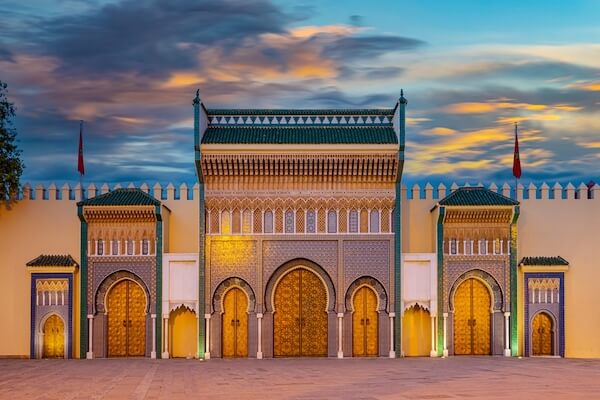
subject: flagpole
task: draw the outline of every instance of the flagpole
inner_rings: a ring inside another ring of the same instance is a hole
[[[83,120],[80,120],[80,134],[79,141],[78,164],[78,168],[80,188],[80,193],[81,199],[79,200],[84,200],[84,196],[83,177],[84,173],[83,158],[83,141],[82,136],[83,124]]]
[[[514,194],[515,192],[515,196],[514,200],[517,201],[518,201],[518,182],[519,178],[516,174],[515,177],[515,189]],[[518,122],[515,122],[515,144],[518,139],[517,138],[518,126]]]

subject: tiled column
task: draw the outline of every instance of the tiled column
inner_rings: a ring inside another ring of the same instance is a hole
[[[88,313],[88,351],[86,354],[86,359],[93,359],[93,315]]]
[[[443,357],[447,357],[448,355],[447,342],[447,321],[448,313],[443,313]]]
[[[205,325],[206,329],[205,342],[205,358],[206,360],[210,359],[210,319],[211,315],[209,314],[205,314]]]
[[[395,313],[391,312],[393,313],[389,313],[390,323],[390,345],[389,358],[395,358],[396,356],[394,349],[394,323]]]
[[[509,357],[511,356],[510,341],[510,329],[509,322],[510,312],[506,312],[504,313],[505,325],[505,343],[504,356]]]
[[[263,314],[261,313],[257,313],[257,322],[258,336],[257,341],[258,339],[257,346],[257,359],[261,359],[263,358],[262,347],[262,322]]]
[[[342,338],[343,322],[343,318],[344,314],[343,313],[339,313],[337,314],[338,320],[338,349],[337,356],[340,360],[344,357],[342,344],[343,344]]]
[[[151,359],[156,359],[156,314],[151,314],[152,332],[152,342]]]
[[[435,346],[435,331],[436,333],[435,324],[435,315],[431,314],[431,346],[430,357],[437,357],[437,352]]]

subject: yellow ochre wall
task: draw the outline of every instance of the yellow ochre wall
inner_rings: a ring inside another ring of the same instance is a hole
[[[595,199],[574,199],[575,189],[566,192],[572,199],[556,200],[522,200],[518,242],[520,259],[524,256],[561,256],[570,262],[570,270],[565,273],[566,353],[567,357],[600,357],[600,341],[595,340],[600,334],[600,313],[588,311],[598,304],[595,285],[600,279],[600,267],[597,254],[600,236],[600,190],[595,190]],[[36,200],[23,200],[13,205],[11,210],[0,207],[0,299],[3,305],[2,318],[5,328],[0,331],[0,357],[13,356],[29,357],[30,279],[24,264],[41,254],[69,254],[80,263],[80,228],[75,200],[42,200],[42,191],[37,189]],[[431,190],[410,188],[402,190],[402,240],[404,253],[435,252],[434,232],[435,226],[430,210],[437,202]],[[194,200],[175,200],[174,190],[163,190],[168,197],[163,202],[170,210],[168,233],[169,240],[168,247],[171,253],[193,253],[198,251],[198,187],[189,187]],[[79,298],[74,298],[75,314],[74,355],[79,356]],[[76,297],[79,292],[79,281],[76,275]],[[522,318],[522,294],[519,299]],[[523,276],[519,275],[519,287]],[[519,347],[522,352],[522,336]]]
[[[76,200],[56,200],[56,191],[44,190],[40,186],[31,192],[37,200],[21,200],[14,204],[8,210],[0,204],[0,295],[0,302],[5,305],[1,315],[5,329],[0,329],[0,357],[30,357],[30,276],[25,264],[41,254],[70,254],[80,265],[80,223],[77,213]],[[168,198],[162,202],[172,211],[165,216],[165,227],[168,231],[165,236],[170,241],[166,245],[167,251],[192,253],[198,251],[198,200],[174,200],[174,191],[164,190]],[[80,290],[79,273],[74,278],[75,295],[73,299],[74,314],[73,357],[79,357],[79,318]],[[198,186],[189,187],[194,199],[198,199]],[[156,193],[151,189],[150,194]],[[45,196],[49,200],[42,200]]]

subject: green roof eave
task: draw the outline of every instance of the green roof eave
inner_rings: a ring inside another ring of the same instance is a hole
[[[202,144],[398,144],[397,137],[392,126],[323,126],[305,125],[303,126],[211,126],[206,130],[202,139]]]
[[[161,204],[161,202],[142,190],[130,188],[120,188],[107,193],[84,200],[77,203],[78,206],[156,206]]]
[[[495,206],[510,207],[518,205],[519,202],[510,198],[482,187],[461,187],[454,191],[438,202],[439,205],[446,206],[457,206],[461,207],[466,206]]]

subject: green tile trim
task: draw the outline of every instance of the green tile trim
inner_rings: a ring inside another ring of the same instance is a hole
[[[443,223],[445,215],[445,207],[441,206],[439,209],[439,213],[437,225],[437,283],[438,301],[437,324],[437,352],[438,356],[442,356],[444,343],[443,332],[443,313],[444,311],[443,306],[444,302],[443,279],[443,242],[444,238],[443,229]]]
[[[568,266],[569,262],[560,256],[554,256],[550,257],[546,256],[536,256],[534,257],[523,257],[519,264],[519,265],[532,266]]]
[[[26,267],[75,267],[78,265],[74,259],[72,258],[70,254],[65,255],[49,254],[43,254],[26,263]]]
[[[205,197],[205,191],[204,184],[201,182],[199,186],[199,241],[200,239],[199,248],[199,286],[198,284],[199,292],[199,305],[198,309],[200,313],[206,312],[205,307]],[[206,334],[205,329],[206,329],[204,315],[201,314],[199,316],[202,320],[199,325],[199,352],[198,357],[204,358],[205,353],[208,349],[205,348],[205,338]]]
[[[78,202],[77,205],[90,206],[116,206],[120,205],[127,206],[145,206],[160,205],[160,199],[156,199],[140,189],[134,188],[121,188]]]
[[[158,358],[162,358],[162,273],[163,239],[163,222],[161,212],[161,205],[155,206],[156,222],[157,245],[156,248],[156,317],[155,321],[156,329],[156,343],[155,350]]]
[[[394,337],[395,341],[394,346],[396,357],[400,357],[402,352],[402,326],[401,283],[401,228],[401,180],[399,179],[396,183],[396,191],[394,225],[395,229],[394,236],[394,244],[395,248],[394,255],[394,305],[395,319],[394,317],[395,333]]]
[[[520,208],[517,204],[514,209],[513,218],[510,227],[511,250],[510,259],[510,332],[511,356],[518,356],[519,352],[518,345],[518,320],[517,289],[517,262],[518,258],[517,249],[517,223],[520,213]]]
[[[80,358],[85,359],[88,347],[88,334],[87,311],[87,280],[88,276],[87,243],[87,223],[83,217],[83,205],[77,205],[77,212],[81,223],[80,228],[80,258],[81,262],[80,267],[80,322]]]
[[[447,196],[443,199],[439,201],[439,205],[450,206],[512,206],[520,204],[516,201],[500,194],[492,191],[483,187],[461,187]]]
[[[205,216],[205,196],[202,171],[201,166],[200,135],[200,107],[201,103],[198,94],[193,102],[194,110],[194,140],[195,164],[199,185],[199,222],[198,226],[199,230],[198,265],[198,316],[199,320],[198,329],[197,345],[198,351],[197,357],[203,359],[206,353],[205,342],[206,329],[204,316],[205,310]]]

